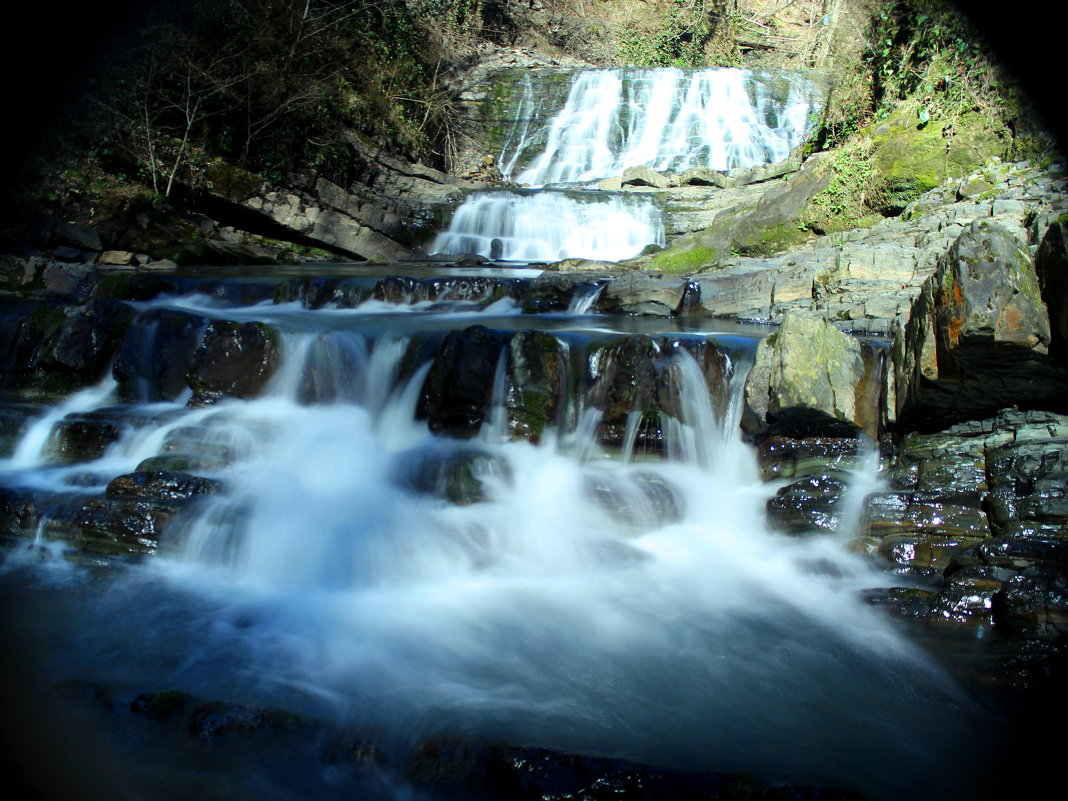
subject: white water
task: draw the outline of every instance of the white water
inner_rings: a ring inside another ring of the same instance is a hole
[[[527,194],[508,191],[474,193],[456,210],[447,230],[436,237],[430,249],[430,254],[453,255],[473,254],[500,261],[531,262],[552,262],[567,258],[581,258],[616,261],[636,256],[649,244],[665,245],[665,234],[659,210],[647,199],[613,195],[578,198],[564,193],[550,192]]]
[[[545,435],[540,445],[502,440],[506,427],[491,414],[480,438],[470,442],[433,436],[413,417],[426,367],[405,372],[406,339],[398,335],[371,340],[353,330],[286,334],[284,364],[263,398],[196,410],[164,405],[166,422],[120,441],[97,466],[116,474],[164,448],[164,432],[186,425],[202,429],[202,442],[224,445],[235,461],[218,473],[228,490],[184,518],[161,558],[95,590],[78,589],[61,619],[56,598],[36,623],[48,643],[64,643],[45,675],[90,677],[145,691],[168,689],[291,709],[362,729],[372,728],[401,750],[442,733],[624,757],[689,769],[757,772],[762,778],[860,787],[874,799],[894,799],[944,761],[972,714],[949,683],[856,595],[883,578],[832,539],[791,541],[766,530],[762,510],[771,490],[758,479],[752,454],[738,436],[736,403],[744,366],[736,370],[729,417],[714,410],[698,366],[684,351],[677,355],[684,420],[665,422],[670,461],[609,458],[596,442],[599,413],[586,407],[574,430]],[[466,506],[443,501],[422,469],[473,453],[486,498]]]
[[[698,165],[723,170],[782,161],[809,133],[812,113],[817,110],[813,85],[800,75],[792,75],[784,98],[774,85],[788,80],[731,68],[685,71],[674,69],[618,70],[586,70],[575,73],[565,105],[542,130],[514,130],[507,139],[499,162],[514,181],[531,186],[584,182],[621,174],[627,167],[645,165],[660,171],[681,171]],[[528,95],[537,91],[537,83],[524,82],[516,116],[532,103]],[[511,172],[535,148],[538,154],[516,175]]]

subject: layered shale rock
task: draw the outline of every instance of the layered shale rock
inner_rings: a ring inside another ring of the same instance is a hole
[[[1006,406],[1019,405],[1025,408],[1064,408],[1068,394],[1068,373],[1049,356],[1051,329],[1030,253],[1006,228],[990,221],[975,221],[964,230],[923,287],[906,323],[896,326],[893,351],[895,397],[892,412],[904,427],[933,428],[960,420],[987,416]]]

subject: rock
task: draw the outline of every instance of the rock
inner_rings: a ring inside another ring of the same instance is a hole
[[[190,403],[194,405],[207,405],[226,397],[251,398],[260,394],[278,367],[280,356],[277,331],[265,324],[256,322],[239,323],[217,319],[207,326],[202,344],[195,353],[187,378],[194,395]]]
[[[774,498],[769,499],[766,505],[767,519],[772,528],[787,534],[834,533],[839,529],[839,508],[847,486],[843,481],[826,475],[822,475],[791,484],[778,490]]]
[[[786,316],[778,332],[765,338],[758,347],[756,358],[746,382],[742,427],[749,434],[781,433],[790,436],[850,436],[862,431],[873,437],[878,436],[878,398],[875,390],[873,360],[865,345],[843,333],[822,318],[797,314]]]
[[[184,473],[165,471],[142,471],[118,476],[108,483],[106,491],[107,497],[111,499],[124,498],[143,498],[170,501],[187,500],[196,496],[213,495],[220,491],[221,483],[215,480]]]
[[[120,398],[129,402],[147,402],[176,399],[188,390],[187,377],[209,324],[208,319],[200,315],[179,310],[158,308],[147,311],[138,317],[121,343],[113,363],[113,374],[119,384],[118,391]]]
[[[490,497],[483,480],[490,478],[506,481],[510,479],[509,468],[507,462],[493,455],[490,451],[474,447],[469,449],[430,449],[423,451],[404,461],[397,470],[396,479],[400,485],[421,493],[430,494],[458,505],[466,505],[487,501]]]
[[[1062,364],[1068,364],[1068,217],[1062,217],[1050,225],[1042,239],[1035,256],[1035,267],[1042,297],[1049,313],[1051,333],[1050,353]]]
[[[854,437],[823,437],[795,438],[780,436],[768,436],[760,439],[756,446],[756,455],[764,480],[779,479],[819,478],[829,475],[846,478],[857,461],[862,441]]]
[[[478,433],[489,409],[504,335],[479,325],[449,332],[438,351],[424,385],[417,416],[427,420],[430,431],[469,439]]]
[[[260,731],[273,731],[304,727],[308,724],[308,720],[297,714],[283,710],[252,707],[241,704],[218,701],[197,704],[193,709],[187,723],[187,729],[190,734],[202,740],[208,740],[222,735]]]
[[[987,417],[1004,407],[1063,409],[1068,405],[1068,373],[1047,355],[1051,337],[1048,317],[1030,255],[1008,231],[996,223],[980,219],[966,227],[930,278],[926,280],[905,324],[896,324],[892,349],[895,408],[890,410],[903,428],[937,428],[963,419]]]
[[[813,801],[860,801],[858,794],[823,787],[792,785],[761,785],[754,779],[715,773],[697,772],[659,768],[626,760],[568,753],[539,748],[493,745],[457,739],[440,738],[423,743],[413,755],[407,768],[407,778],[416,785],[439,795],[477,800],[506,799],[513,801],[535,801],[539,799],[581,799],[612,798],[621,801],[651,801],[655,799],[723,799],[739,797],[784,801],[803,798]]]
[[[598,312],[661,316],[673,316],[681,310],[690,283],[685,278],[658,276],[639,273],[618,275],[607,284],[597,300],[596,307]]]
[[[724,188],[735,183],[727,174],[707,167],[694,167],[679,174],[679,181],[680,185],[714,186],[720,188]]]
[[[587,404],[601,411],[600,436],[602,443],[614,447],[622,447],[625,443],[629,419],[632,413],[640,417],[637,427],[637,450],[656,453],[662,449],[662,436],[659,426],[659,410],[657,402],[657,362],[660,348],[652,338],[643,335],[618,337],[591,349],[589,360],[594,383],[587,394]]]
[[[638,165],[625,169],[621,182],[623,185],[648,186],[660,189],[665,189],[671,187],[671,182],[668,177],[657,172],[650,167]]]
[[[162,720],[172,716],[186,713],[194,702],[194,697],[182,691],[163,691],[154,693],[142,693],[136,696],[130,705],[130,710],[136,714],[145,715],[154,720]]]
[[[135,263],[135,255],[129,251],[115,250],[109,250],[101,253],[97,258],[97,263],[105,265],[131,265]]]
[[[513,437],[538,443],[547,427],[561,428],[569,398],[576,390],[570,386],[569,354],[567,344],[547,332],[525,331],[513,334],[507,345],[505,388],[505,404],[507,412],[508,433]]]

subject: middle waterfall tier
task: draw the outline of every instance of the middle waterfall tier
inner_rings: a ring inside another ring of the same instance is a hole
[[[544,191],[536,193],[499,191],[473,193],[456,211],[447,230],[436,237],[429,250],[432,255],[477,255],[500,261],[533,262],[554,262],[568,257],[616,261],[636,256],[648,245],[665,245],[665,233],[659,210],[649,199],[599,193],[595,197],[583,198],[574,193]]]

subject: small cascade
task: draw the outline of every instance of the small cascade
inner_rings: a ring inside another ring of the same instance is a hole
[[[636,256],[648,245],[665,245],[665,234],[659,211],[649,199],[611,195],[584,198],[561,192],[524,193],[511,191],[473,193],[457,210],[447,230],[436,237],[430,249],[431,255],[477,255],[497,261],[522,262],[552,262],[567,258],[579,258],[616,261]]]
[[[113,398],[118,383],[109,375],[98,385],[81,390],[51,408],[42,416],[31,423],[23,433],[10,459],[0,461],[0,468],[22,469],[31,468],[45,463],[49,457],[48,450],[55,425],[69,415],[91,411],[110,402]]]
[[[516,122],[510,129],[499,162],[514,180],[530,186],[587,182],[622,173],[628,167],[642,165],[661,171],[680,171],[699,166],[725,170],[781,161],[807,136],[819,104],[816,83],[799,73],[783,74],[730,68],[684,71],[676,68],[583,70],[574,73],[566,103],[541,129],[530,130],[530,95],[540,90],[535,81],[524,81],[517,105]]]

